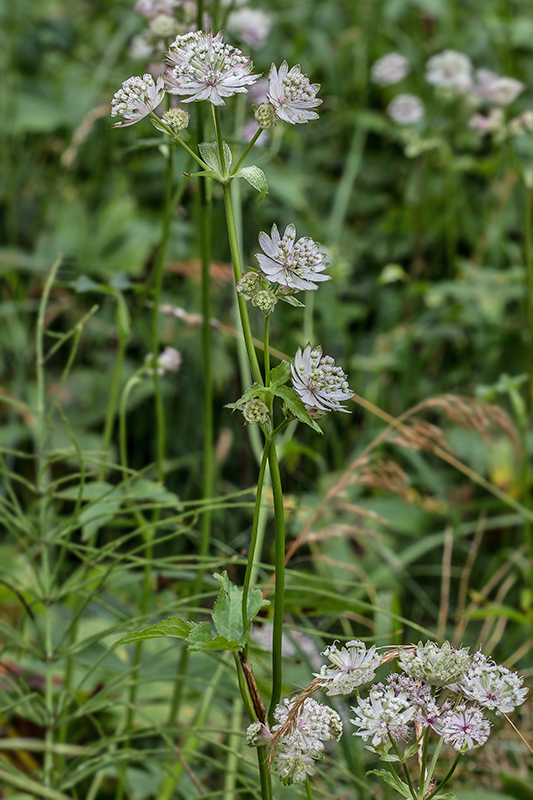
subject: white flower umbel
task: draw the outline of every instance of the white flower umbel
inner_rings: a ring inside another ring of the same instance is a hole
[[[500,108],[491,108],[487,116],[477,113],[472,116],[468,122],[468,128],[479,135],[483,135],[491,133],[498,133],[503,134],[505,130],[504,111]]]
[[[269,101],[275,109],[276,115],[282,120],[291,124],[306,123],[311,120],[318,118],[318,114],[311,110],[321,104],[322,100],[316,97],[321,84],[311,84],[307,76],[301,73],[300,65],[296,65],[289,70],[288,64],[285,60],[278,70],[273,63],[269,72],[269,87],[267,95]]]
[[[309,343],[304,351],[299,348],[291,365],[291,377],[294,388],[312,416],[332,410],[349,413],[348,409],[341,405],[341,401],[349,399],[353,393],[349,388],[345,374],[341,368],[337,366],[331,356],[322,356],[322,348],[319,346],[312,349]]]
[[[426,80],[431,84],[441,88],[451,90],[456,93],[463,94],[471,88],[473,83],[472,78],[472,65],[468,56],[453,50],[446,50],[431,57],[426,64]]]
[[[434,642],[429,641],[423,644],[419,641],[416,651],[408,650],[403,650],[398,660],[400,668],[413,678],[423,681],[431,685],[443,687],[454,683],[464,676],[472,663],[472,658],[465,648],[456,649],[447,641],[440,647]]]
[[[124,116],[124,121],[115,123],[112,127],[123,127],[132,125],[147,116],[159,106],[165,95],[163,79],[158,77],[156,83],[151,75],[147,73],[140,77],[131,77],[123,83],[122,88],[115,93],[111,103],[111,116]]]
[[[490,724],[479,708],[462,704],[445,712],[435,727],[436,732],[442,735],[446,743],[452,745],[457,751],[462,752],[481,746],[487,741],[490,733]]]
[[[409,63],[405,57],[394,52],[385,55],[374,63],[371,70],[371,81],[379,86],[387,86],[395,84],[404,79],[410,73],[410,67]]]
[[[523,688],[523,679],[516,673],[496,663],[478,651],[474,656],[473,662],[471,667],[459,683],[457,688],[469,699],[475,701],[480,705],[494,711],[498,714],[511,712],[525,701],[528,689]]]
[[[227,29],[243,40],[251,48],[258,49],[262,47],[270,31],[272,23],[271,16],[262,10],[243,7],[231,12],[228,17],[227,22]]]
[[[323,665],[320,672],[314,676],[321,679],[320,687],[327,688],[327,696],[340,695],[347,695],[352,693],[356,687],[373,680],[376,670],[380,663],[381,659],[374,646],[367,650],[365,644],[359,640],[351,640],[339,649],[335,643],[327,647],[322,654],[328,658],[334,666]]]
[[[326,256],[320,251],[318,243],[307,237],[303,237],[296,241],[296,227],[291,223],[286,228],[282,238],[275,223],[272,227],[270,236],[264,232],[259,233],[259,243],[264,253],[255,254],[263,273],[269,281],[296,291],[305,290],[315,290],[319,287],[314,281],[320,282],[330,280],[330,276],[321,274],[327,267]]]
[[[247,86],[255,82],[260,76],[251,74],[253,67],[252,61],[236,48],[222,41],[223,32],[219,32],[214,38],[211,31],[195,31],[176,38],[170,47],[167,56],[170,69],[164,74],[167,88],[170,93],[181,95],[184,103],[199,100],[208,100],[214,105],[219,106],[224,104],[223,98],[248,91]]]
[[[368,698],[357,697],[357,706],[351,708],[355,715],[355,719],[349,721],[359,729],[352,735],[360,736],[364,741],[371,740],[371,745],[375,748],[389,741],[389,734],[395,741],[406,740],[410,734],[409,724],[415,715],[416,707],[411,701],[405,691],[396,693],[393,687],[384,687],[381,683],[371,688]]]
[[[412,125],[421,121],[424,115],[425,110],[422,101],[417,96],[409,94],[399,94],[390,103],[387,108],[387,113],[396,124],[403,125]]]

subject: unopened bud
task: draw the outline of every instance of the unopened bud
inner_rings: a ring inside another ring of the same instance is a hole
[[[252,304],[260,309],[265,316],[269,315],[274,309],[277,302],[277,296],[270,290],[261,290],[252,297]]]
[[[264,103],[259,105],[254,114],[256,120],[259,126],[264,129],[276,126],[277,119],[275,109],[273,105],[269,103]]]
[[[160,14],[154,18],[150,24],[150,30],[153,35],[159,38],[172,38],[176,36],[178,28],[177,21],[172,17],[166,14]]]
[[[162,116],[162,121],[171,129],[173,133],[177,134],[182,130],[188,127],[190,116],[186,110],[179,108],[173,108],[164,112]]]
[[[255,423],[266,424],[269,417],[269,410],[266,404],[258,398],[254,398],[245,403],[243,410],[243,414],[247,423]]]
[[[251,271],[244,274],[238,282],[236,286],[236,291],[242,295],[245,300],[251,300],[254,295],[260,290],[261,284],[261,278],[259,273]]]

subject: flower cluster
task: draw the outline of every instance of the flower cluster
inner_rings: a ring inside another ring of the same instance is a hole
[[[124,116],[124,121],[115,123],[113,127],[125,127],[133,124],[147,116],[160,105],[165,95],[165,90],[162,78],[158,77],[155,83],[151,74],[146,73],[142,77],[132,77],[124,82],[121,89],[116,92],[112,100],[111,116]]]
[[[408,94],[400,94],[393,98],[387,108],[387,112],[393,121],[400,125],[413,125],[421,121],[424,115],[425,111],[423,103],[416,95]]]
[[[520,677],[479,653],[471,657],[465,648],[455,648],[447,642],[440,646],[432,642],[404,649],[397,660],[402,672],[390,675],[386,685],[378,684],[371,687],[368,698],[357,697],[357,706],[352,707],[356,718],[350,721],[359,729],[354,733],[366,741],[370,738],[372,747],[383,756],[394,742],[407,741],[412,733],[411,723],[416,723],[420,730],[432,730],[460,753],[483,745],[488,739],[491,725],[484,715],[483,708],[505,714],[524,702],[527,692]],[[445,691],[443,699],[439,693]]]
[[[225,97],[249,91],[246,87],[258,80],[259,75],[252,75],[253,63],[240,50],[222,41],[223,33],[219,32],[215,37],[211,31],[195,31],[176,38],[170,46],[167,56],[170,69],[166,71],[165,80],[169,92],[183,97],[183,102],[191,102],[197,100],[208,100],[214,105],[223,105]]]
[[[336,642],[326,648],[322,654],[328,658],[333,666],[323,665],[319,673],[314,675],[321,680],[319,685],[327,690],[326,694],[330,696],[351,694],[359,686],[373,680],[376,668],[380,665],[381,659],[374,646],[367,650],[366,646],[359,640],[351,640],[339,649]]]
[[[270,31],[272,23],[271,16],[262,10],[244,7],[233,10],[229,15],[227,21],[227,29],[237,37],[241,39],[250,47],[255,49],[259,49],[263,46]]]
[[[349,413],[347,409],[340,402],[349,399],[353,394],[348,385],[347,377],[341,368],[335,365],[333,358],[322,355],[322,348],[319,346],[312,349],[310,344],[302,351],[299,347],[291,366],[291,374],[293,386],[308,411],[313,418],[318,418],[328,411],[333,410]]]
[[[440,88],[449,90],[461,94],[466,92],[473,86],[472,71],[472,64],[468,56],[453,50],[447,50],[430,57],[426,65],[426,79],[428,83]]]
[[[338,741],[343,731],[341,718],[334,710],[308,697],[298,708],[293,701],[286,700],[277,706],[274,715],[277,724],[270,731],[264,723],[254,722],[247,728],[247,742],[249,746],[261,746],[277,740],[277,748],[274,766],[284,784],[304,782],[307,776],[315,774],[314,762],[325,754],[324,742],[334,739]]]
[[[306,236],[296,240],[296,227],[291,223],[286,228],[281,238],[277,226],[273,224],[270,237],[264,232],[259,233],[259,243],[263,252],[255,255],[262,272],[269,281],[278,285],[294,291],[309,290],[317,290],[317,282],[331,280],[330,276],[322,274],[327,267],[326,256],[320,251],[319,244]]]
[[[321,104],[322,100],[316,97],[321,84],[311,84],[307,76],[301,73],[300,65],[296,65],[289,70],[288,64],[285,60],[278,70],[273,63],[269,73],[269,87],[267,95],[268,100],[275,110],[276,115],[282,120],[291,124],[306,123],[310,120],[318,118],[318,114],[312,109]]]

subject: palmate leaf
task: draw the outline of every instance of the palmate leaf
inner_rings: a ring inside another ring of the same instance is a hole
[[[239,641],[231,640],[223,636],[213,636],[213,632],[210,623],[206,621],[194,626],[187,638],[186,642],[190,651],[211,650],[228,650],[236,652],[240,649]]]
[[[260,201],[265,197],[268,192],[268,186],[264,172],[258,167],[252,164],[251,166],[243,167],[236,172],[234,177],[243,178],[254,188],[260,193],[259,200]]]
[[[213,575],[221,585],[221,590],[216,600],[212,615],[214,623],[218,633],[229,640],[237,640],[242,647],[249,641],[249,634],[244,636],[242,614],[242,590],[231,583],[226,572],[221,575],[217,574]],[[248,594],[247,609],[248,624],[251,623],[261,608],[269,604],[268,600],[263,599],[261,591],[257,589],[251,589]]]
[[[150,627],[142,630],[130,633],[116,642],[115,646],[142,641],[148,639],[170,637],[175,638],[186,639],[191,632],[192,624],[178,617],[170,617]]]
[[[200,143],[198,147],[202,159],[215,174],[215,177],[219,180],[224,180],[224,175],[229,173],[232,161],[232,156],[230,148],[225,141],[222,144],[223,148],[224,162],[224,169],[220,163],[218,147],[217,142],[208,142]]]

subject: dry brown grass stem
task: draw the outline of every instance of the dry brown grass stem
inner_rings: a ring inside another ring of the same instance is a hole
[[[464,615],[470,577],[474,563],[480,548],[485,529],[485,524],[487,515],[486,511],[482,511],[479,518],[471,548],[464,567],[461,574],[456,613],[456,626],[453,638],[453,644],[457,647],[462,640],[462,637],[467,624],[467,620]]]
[[[354,477],[359,471],[369,479],[370,454],[380,445],[386,442],[394,442],[409,449],[428,450],[527,518],[533,521],[533,513],[459,460],[451,452],[439,427],[425,421],[411,418],[425,410],[443,411],[453,423],[463,427],[475,430],[487,441],[491,425],[496,425],[508,435],[517,451],[521,453],[519,440],[508,415],[496,405],[480,404],[473,399],[450,395],[445,395],[422,401],[396,418],[354,393],[352,399],[363,408],[385,421],[387,425],[364,449],[327,493],[305,524],[301,532],[288,548],[286,555],[286,564],[290,561],[295,551],[304,543],[312,528],[330,502],[355,482],[361,482],[360,477]],[[393,480],[390,474],[390,485],[395,490],[402,489],[399,471]],[[385,486],[384,475],[378,476],[374,480],[382,479]],[[374,466],[373,473],[376,477],[377,470]],[[385,472],[390,471],[390,467],[385,467]]]
[[[445,530],[443,554],[442,559],[441,593],[437,626],[437,637],[441,640],[445,639],[446,631],[446,627],[449,609],[451,573],[451,568],[453,548],[453,529],[451,525],[447,525]]]
[[[530,745],[524,737],[516,726],[508,716],[505,712],[502,712],[503,715],[514,730],[522,741],[526,746],[533,755],[533,750]]]

